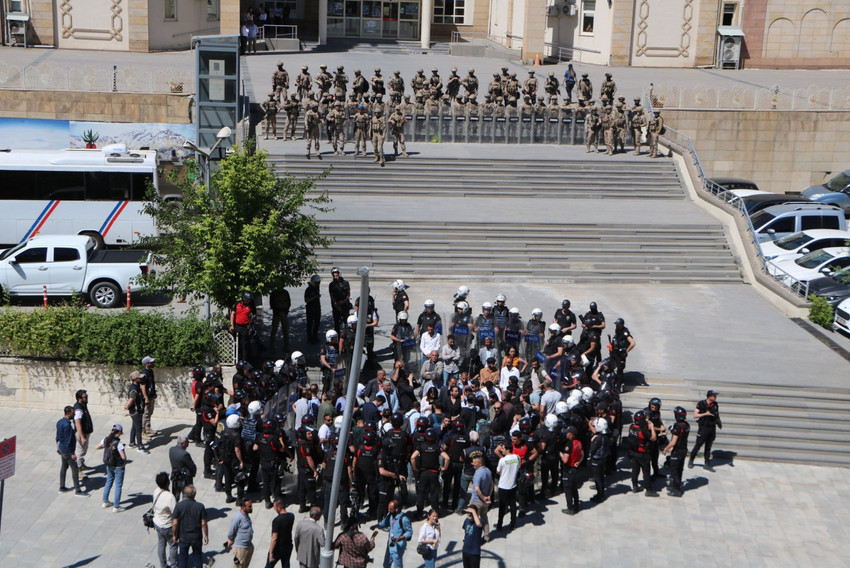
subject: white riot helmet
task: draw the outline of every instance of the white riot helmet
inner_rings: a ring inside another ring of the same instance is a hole
[[[563,400],[560,401],[555,404],[555,413],[559,415],[565,413],[569,411],[569,408],[567,402]]]
[[[333,342],[338,339],[338,334],[335,330],[331,329],[326,332],[326,341],[329,343]]]
[[[498,294],[495,300],[497,302],[505,302],[506,300],[506,296],[503,294]]]
[[[285,364],[285,362],[283,359],[279,359],[274,362],[274,371],[275,373],[279,373]]]
[[[423,306],[426,308],[431,307],[432,309],[435,305],[434,301],[432,299],[428,299],[424,302]]]
[[[347,325],[350,326],[357,323],[357,316],[355,315],[349,315],[347,319]]]
[[[560,327],[557,323],[551,323],[548,328],[551,332],[555,333],[559,332],[561,328]]]
[[[460,301],[456,304],[456,308],[461,310],[465,312],[470,309],[469,308],[469,304],[464,301]]]
[[[482,305],[482,309],[492,310],[493,306],[492,303],[488,302],[484,302]]]
[[[607,434],[608,430],[608,422],[603,418],[596,418],[594,421],[594,426],[597,432],[598,433],[603,435]]]
[[[294,351],[291,355],[291,360],[292,364],[296,365],[304,362],[304,356],[302,352],[298,351]]]
[[[571,348],[574,344],[573,336],[571,334],[567,334],[562,338],[562,342],[566,347]]]
[[[406,289],[407,287],[403,280],[399,279],[395,281],[394,281],[392,285],[394,289],[400,291]]]
[[[241,419],[237,414],[232,414],[226,418],[226,427],[232,429],[238,429],[241,425]]]
[[[248,406],[248,411],[250,415],[255,416],[260,413],[262,409],[262,405],[260,401],[255,400],[251,402]]]
[[[408,313],[404,311],[402,311],[398,313],[398,320],[407,320],[408,318]]]
[[[567,400],[567,404],[568,410],[572,411],[573,409],[579,405],[580,398],[570,398]]]
[[[579,389],[575,389],[570,392],[570,393],[568,397],[568,401],[573,400],[578,401],[582,399],[582,395],[583,395],[582,391]]]
[[[588,387],[585,387],[581,389],[582,395],[582,400],[586,402],[587,402],[591,401],[594,395],[594,392],[592,388]]]
[[[516,307],[512,307],[513,308],[510,308],[509,313],[512,317],[513,316],[519,317],[520,313],[520,310]]]
[[[550,431],[555,431],[558,425],[559,421],[558,417],[554,414],[548,414],[544,420],[544,426]]]
[[[470,289],[466,286],[460,286],[457,291],[453,296],[457,300],[463,300],[470,294]]]
[[[333,423],[334,431],[338,432],[341,430],[343,423],[343,417],[344,416],[340,415],[335,418]]]
[[[543,313],[542,309],[538,308],[534,308],[531,313],[533,317],[542,317]]]

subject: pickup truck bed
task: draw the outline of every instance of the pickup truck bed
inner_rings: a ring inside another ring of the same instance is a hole
[[[90,254],[88,261],[90,264],[111,263],[132,263],[137,264],[145,262],[148,254],[146,251],[129,249],[117,250],[101,250],[93,249]]]

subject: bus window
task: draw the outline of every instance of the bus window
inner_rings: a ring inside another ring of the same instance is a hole
[[[91,200],[122,201],[130,199],[131,187],[130,173],[114,172],[88,172],[85,174],[86,182],[86,199]]]
[[[148,189],[148,181],[153,181],[153,177],[151,174],[139,173],[131,174],[132,182],[132,194],[130,200],[135,201],[140,201],[145,200]]]
[[[38,187],[37,191],[30,194],[25,198],[30,199],[84,200],[85,196],[85,185],[84,174],[81,172],[61,172],[38,172],[37,176],[38,182]]]

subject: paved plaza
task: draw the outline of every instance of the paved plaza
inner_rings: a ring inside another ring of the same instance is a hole
[[[562,514],[563,495],[537,506],[512,534],[494,531],[492,541],[485,545],[482,566],[502,568],[556,566],[675,566],[714,567],[845,566],[850,550],[850,470],[756,462],[717,463],[715,474],[699,468],[685,471],[685,495],[681,500],[663,495],[655,499],[628,492],[628,477],[622,469],[609,484],[609,498],[599,506],[586,501],[592,494],[587,482],[579,492],[584,509],[574,518]],[[155,533],[146,533],[140,516],[149,507],[156,473],[168,469],[167,448],[189,429],[188,421],[158,420],[154,414],[153,426],[164,434],[153,442],[150,456],[130,451],[122,498],[127,510],[117,514],[99,507],[104,478],[102,471],[92,472],[86,486],[93,496],[85,499],[57,493],[59,460],[54,449],[55,424],[62,412],[4,409],[0,418],[0,439],[17,434],[18,458],[16,476],[7,481],[0,538],[0,566],[20,568],[71,567],[157,566]],[[198,499],[208,507],[210,543],[206,548],[220,566],[230,566],[230,557],[221,550],[234,506],[224,504],[224,495],[213,491],[211,479],[197,481]],[[453,515],[444,519],[438,566],[461,566],[462,518]],[[260,566],[268,548],[272,512],[259,505],[254,507],[254,566]],[[129,417],[95,415],[95,437],[106,435],[114,421],[129,427]],[[387,537],[381,532],[373,555],[380,566]],[[412,545],[406,554],[406,566],[422,565]],[[201,460],[201,448],[189,446],[196,463]],[[715,448],[723,449],[722,430]],[[414,522],[414,538],[422,524]],[[97,464],[99,451],[90,455]],[[306,515],[296,514],[296,523]],[[496,520],[490,512],[491,527]]]

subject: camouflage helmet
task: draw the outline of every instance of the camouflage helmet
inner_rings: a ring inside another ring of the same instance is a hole
[[[531,68],[528,72],[529,75],[534,75],[535,73],[536,72],[532,69]]]
[[[403,98],[404,98],[404,99],[409,101],[410,97],[410,95],[409,94],[405,94]]]
[[[517,75],[516,72],[512,72],[510,75],[511,78],[515,79]]]
[[[507,66],[503,66],[501,69],[503,73],[507,73],[508,69],[508,67]]]
[[[321,64],[320,67],[320,69],[324,69],[323,70],[327,69],[327,64]]]
[[[474,68],[469,68],[468,70],[468,74],[473,75],[474,75],[475,71]]]
[[[344,70],[344,66],[342,65],[338,65],[337,67],[337,71],[342,71]]]
[[[421,68],[420,68],[418,69],[417,70],[417,74],[423,74],[424,72],[425,71]]]
[[[612,74],[610,73],[605,73],[605,77],[609,79],[612,78]]]
[[[301,68],[302,71],[306,71],[308,68],[308,66],[306,65],[302,65]]]
[[[280,61],[278,61],[276,65],[279,67],[283,67],[284,63],[282,60]]]
[[[499,79],[500,77],[499,73],[494,73],[493,76],[495,79]]]
[[[457,67],[452,67],[451,70],[452,73],[455,74],[456,74],[458,70]]]
[[[379,68],[375,68],[374,73],[380,75],[381,73],[381,68],[377,67]]]
[[[274,92],[270,92],[268,96],[270,97],[268,98],[273,98],[275,97],[275,93]]]
[[[555,76],[553,75],[555,75],[553,71],[549,71],[548,76],[553,77]]]
[[[433,72],[431,73],[438,73],[438,69],[439,68],[433,67],[431,71]]]
[[[394,75],[400,75],[400,70],[395,70],[394,73]]]
[[[361,70],[359,69],[355,69],[354,71],[355,75],[359,75],[361,74]]]

